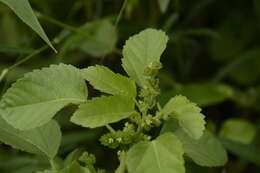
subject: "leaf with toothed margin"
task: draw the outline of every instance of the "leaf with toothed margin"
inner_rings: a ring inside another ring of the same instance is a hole
[[[189,157],[197,164],[201,166],[214,167],[218,166],[222,166],[226,164],[228,159],[227,157],[227,153],[225,149],[220,142],[217,137],[216,137],[208,131],[206,130],[202,136],[198,139],[197,140],[192,138],[184,132],[182,128],[179,125],[177,120],[172,118],[165,122],[161,131],[161,134],[168,133],[172,133],[176,135],[182,143],[185,154]]]
[[[195,139],[199,139],[203,134],[205,127],[205,123],[206,123],[204,119],[205,117],[204,115],[200,113],[201,109],[195,104],[189,101],[185,96],[179,96],[181,95],[177,96],[176,96],[169,100],[169,101],[164,107],[162,111],[162,112],[166,117],[170,116],[177,119],[179,122],[179,124],[187,134],[191,137]]]
[[[145,69],[150,63],[155,62],[160,62],[160,58],[162,54],[166,47],[167,41],[168,43],[168,38],[164,32],[159,30],[153,29],[147,29],[132,37],[131,37],[127,40],[123,49],[123,54],[122,65],[125,70],[131,78],[132,78],[136,81],[138,85],[142,86],[145,79],[144,73]]]
[[[161,135],[153,141],[145,142],[140,142],[136,144],[128,151],[126,160],[127,166],[129,173],[185,173],[183,151],[182,145],[178,138],[174,134],[170,133],[166,133]]]
[[[106,67],[105,66],[95,65],[97,66],[92,66],[85,69],[82,69],[81,71],[83,78],[90,82],[90,83],[94,88],[106,93],[114,95],[120,95],[135,98],[136,96],[136,86],[134,80],[131,79],[122,75],[118,74],[115,73]]]
[[[117,122],[130,116],[134,113],[135,113],[134,107],[134,103],[132,99],[133,98],[127,98],[129,97],[114,95],[116,96],[104,96],[92,99],[93,100],[88,100],[87,102],[80,105],[79,108],[74,114],[71,119],[72,122],[79,125],[86,127],[93,128],[104,126],[110,123],[112,123]]]
[[[12,85],[3,96],[0,105],[3,110],[3,118],[10,124],[16,128],[23,130],[30,129],[41,126],[50,121],[55,114],[60,110],[66,106],[73,104],[79,104],[85,102],[87,97],[87,90],[85,82],[80,73],[80,70],[70,65],[61,64],[59,65],[51,65],[50,67],[28,73],[22,78]]]

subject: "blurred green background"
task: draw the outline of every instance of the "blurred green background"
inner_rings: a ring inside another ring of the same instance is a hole
[[[208,129],[217,134],[225,147],[229,152],[229,161],[224,168],[205,168],[197,166],[191,161],[186,161],[187,173],[260,173],[260,167],[260,67],[260,0],[188,0],[184,1],[178,0],[130,0],[126,1],[118,0],[29,0],[44,29],[58,51],[57,55],[27,26],[23,23],[19,19],[7,6],[0,4],[0,72],[7,68],[11,68],[11,70],[0,84],[0,92],[1,96],[12,83],[21,77],[27,72],[56,63],[69,63],[81,68],[96,64],[103,64],[117,72],[125,74],[121,66],[121,50],[126,39],[130,36],[150,27],[164,30],[170,38],[167,48],[161,59],[164,67],[159,76],[161,80],[161,95],[158,99],[163,105],[168,98],[178,94],[184,95],[202,107],[208,123]],[[74,107],[69,107],[59,112],[57,119],[62,126],[63,136],[62,145],[58,155],[63,158],[76,148],[85,149],[97,155],[98,166],[112,171],[118,164],[116,153],[101,146],[98,140],[104,129],[89,130],[75,126],[68,121],[73,111]],[[30,173],[50,167],[44,159],[11,148],[0,143],[0,173]],[[91,97],[98,95],[97,91],[89,88]]]

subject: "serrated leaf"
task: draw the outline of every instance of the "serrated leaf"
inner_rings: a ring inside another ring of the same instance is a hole
[[[131,98],[126,97],[122,96],[102,96],[104,97],[100,97],[89,100],[85,103],[80,105],[79,108],[74,114],[70,120],[74,123],[85,127],[94,128],[102,126],[119,121],[128,117],[134,113],[134,103]]]
[[[215,167],[216,166],[223,166],[227,161],[227,154],[225,150],[218,139],[214,136],[208,131],[206,130],[203,135],[202,137],[201,137],[197,140],[192,138],[185,133],[178,124],[177,120],[171,119],[165,123],[161,132],[161,134],[166,133],[172,132],[173,133],[178,137],[181,142],[182,143],[185,154],[191,158],[194,162],[201,166]]]
[[[166,116],[170,116],[177,119],[179,122],[179,124],[187,134],[191,137],[195,139],[199,139],[203,134],[203,132],[205,128],[205,119],[204,121],[205,116],[199,112],[201,112],[201,109],[195,104],[189,101],[186,97],[182,96],[175,96],[165,105],[162,111],[162,113]]]
[[[246,120],[237,118],[233,118],[225,121],[221,128],[220,132],[220,136],[231,140],[245,144],[250,144],[253,140],[256,135],[256,128],[253,124]]]
[[[35,31],[50,47],[56,52],[55,48],[53,46],[42,28],[35,15],[33,12],[33,11],[28,0],[0,0],[0,2],[4,3],[5,4],[14,11],[14,12],[21,20]]]
[[[164,13],[166,12],[170,2],[170,0],[158,0],[159,5],[160,9],[161,12]]]
[[[165,133],[154,140],[150,142],[141,142],[133,146],[129,151],[127,155],[127,159],[126,161],[129,173],[183,173],[185,172],[183,155],[183,151],[181,143],[175,135],[169,133]]]
[[[98,66],[92,66],[88,68],[80,70],[84,79],[89,80],[90,84],[94,86],[94,88],[106,93],[114,95],[119,95],[126,96],[134,98],[136,97],[136,89],[135,82],[131,79],[121,75],[113,72],[105,66],[101,66],[97,65]]]
[[[3,117],[5,120],[16,128],[24,130],[26,129],[30,129],[41,126],[51,120],[54,115],[61,109],[66,106],[70,104],[79,104],[86,101],[87,93],[87,89],[84,80],[81,75],[79,70],[73,66],[69,65],[59,64],[61,65],[51,65],[50,67],[28,73],[24,77],[20,79],[10,88],[7,91],[4,95],[0,103],[1,107],[3,110]]]
[[[45,156],[49,158],[54,158],[57,152],[61,142],[61,132],[58,124],[53,120],[46,124],[40,127],[34,129],[23,131],[14,128],[10,125],[0,116],[0,141],[17,149],[36,154]]]
[[[146,29],[138,34],[132,37],[131,37],[127,40],[123,49],[123,54],[122,65],[125,70],[128,74],[131,77],[136,80],[137,84],[142,85],[142,84],[144,80],[144,71],[145,69],[150,63],[155,62],[159,62],[162,54],[166,47],[167,42],[168,38],[164,32],[159,30],[151,29]]]

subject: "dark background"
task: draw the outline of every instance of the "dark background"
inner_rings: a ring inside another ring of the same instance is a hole
[[[56,54],[46,46],[43,51],[22,64],[14,68],[0,84],[0,94],[4,93],[12,83],[25,73],[54,63],[69,63],[81,68],[96,64],[103,64],[117,72],[124,73],[121,64],[121,51],[125,41],[130,36],[150,27],[164,30],[170,38],[167,48],[161,59],[164,66],[159,75],[161,82],[161,95],[158,100],[163,104],[167,98],[181,93],[200,105],[208,121],[208,128],[217,135],[221,130],[224,122],[232,118],[238,118],[251,124],[255,129],[257,134],[250,144],[242,144],[237,141],[223,144],[229,150],[229,161],[224,168],[202,168],[187,160],[187,173],[260,173],[260,139],[258,134],[260,125],[260,40],[259,34],[260,24],[260,0],[170,0],[166,10],[161,10],[158,0],[129,0],[116,28],[114,26],[124,1],[116,0],[31,0],[30,2],[47,34],[50,39],[59,38],[60,42],[54,45],[60,53]],[[17,18],[9,8],[0,3],[0,70],[11,66],[31,54],[36,50],[45,47],[44,42],[28,27]],[[111,150],[103,148],[97,140],[105,129],[96,129],[92,130],[82,129],[71,124],[68,120],[75,108],[69,107],[58,113],[57,118],[62,126],[63,134],[63,140],[59,155],[62,159],[75,148],[83,148],[97,155],[98,165],[111,170],[115,168],[117,164],[116,153]],[[28,173],[50,166],[43,159],[21,152],[0,144],[0,173]],[[98,95],[97,91],[90,88],[90,97]],[[86,44],[88,48],[82,48],[81,44]]]

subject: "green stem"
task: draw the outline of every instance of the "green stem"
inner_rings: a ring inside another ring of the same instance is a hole
[[[98,44],[108,47],[110,47],[110,44],[96,39],[96,38],[89,34],[88,34],[80,29],[79,29],[75,27],[61,22],[55,19],[48,16],[42,14],[42,13],[35,11],[37,12],[35,12],[38,17],[43,19],[51,23],[64,29],[66,29],[73,32],[78,34],[81,35],[87,39],[88,39]],[[110,50],[114,53],[120,54],[121,56],[121,51],[119,49],[115,48],[112,50]]]
[[[54,171],[58,171],[57,165],[55,163],[54,159],[50,159],[49,161],[52,169]]]
[[[61,22],[55,19],[48,16],[41,14],[43,13],[37,12],[36,11],[37,16],[38,16],[43,19],[47,21],[64,29],[66,29],[79,34],[90,40],[91,40],[97,43],[98,44],[99,44],[109,47],[110,45],[106,43],[96,39],[92,35],[88,34],[85,32],[77,28],[67,24]]]
[[[4,69],[1,74],[0,77],[0,82],[4,79],[7,74],[16,67],[27,61],[40,53],[49,48],[49,46],[47,45],[44,46],[34,51],[29,55],[17,62],[8,68]]]
[[[114,172],[117,173],[125,173],[126,169],[126,159],[127,155],[125,151],[121,151],[120,155],[119,156],[120,164],[116,171]]]
[[[115,27],[116,29],[118,25],[122,17],[122,16],[127,4],[127,0],[124,0],[123,4],[121,8],[118,16],[115,23]]]
[[[17,62],[13,65],[10,67],[9,66],[9,70],[11,70],[16,67],[32,58],[37,55],[49,48],[49,46],[47,45],[44,46],[34,51],[29,55],[21,60]]]
[[[4,69],[1,74],[0,77],[0,83],[2,81],[9,71],[8,67],[7,69]]]
[[[115,133],[116,132],[113,128],[113,127],[108,124],[107,126],[106,124],[106,128],[112,133]]]

